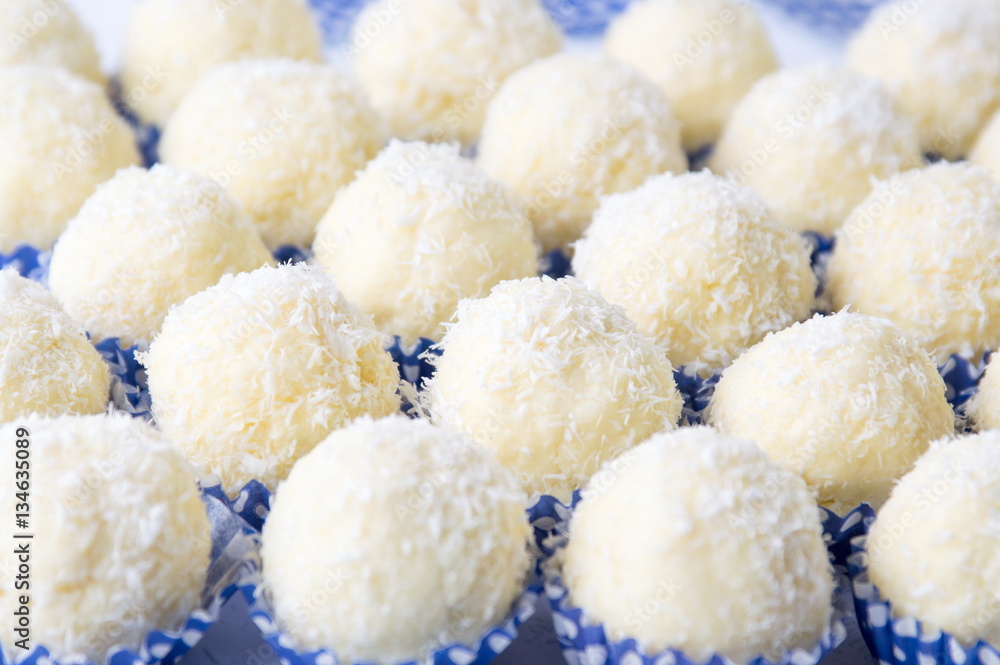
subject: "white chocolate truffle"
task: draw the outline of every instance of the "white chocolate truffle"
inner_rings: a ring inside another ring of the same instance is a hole
[[[1000,112],[996,112],[976,140],[969,154],[968,159],[971,163],[981,166],[989,170],[995,179],[1000,179]]]
[[[723,373],[711,401],[709,422],[722,432],[754,441],[774,460],[802,476],[815,491],[821,504],[842,516],[865,501],[876,508],[886,500],[895,482],[906,473],[934,440],[955,433],[955,415],[945,397],[945,384],[929,355],[889,320],[844,312],[828,316],[818,316],[769,337],[736,360]]]
[[[978,385],[978,391],[967,404],[966,411],[978,431],[1000,429],[1000,362],[995,359],[999,356],[993,355]],[[993,369],[995,364],[998,369]]]
[[[881,81],[897,101],[899,106],[917,125],[923,151],[954,159],[966,154],[977,134],[1000,104],[1000,44],[995,37],[1000,31],[1000,3],[995,0],[897,0],[878,6],[853,37],[848,47],[846,61],[852,69]]]
[[[732,109],[758,79],[779,67],[766,32],[754,8],[746,3],[732,0],[646,0],[630,4],[624,13],[612,22],[605,37],[604,48],[608,54],[634,66],[662,89],[670,101],[675,117],[682,123],[683,144],[689,152],[716,141]]]
[[[211,529],[194,470],[150,425],[124,414],[33,418],[0,426],[0,456],[11,477],[0,484],[0,508],[8,517],[0,532],[8,546],[0,557],[4,572],[17,571],[21,562],[13,551],[15,543],[28,543],[30,550],[30,590],[15,590],[12,572],[0,589],[0,612],[9,619],[20,606],[20,595],[30,594],[30,644],[46,647],[54,659],[64,662],[83,657],[102,664],[110,649],[119,646],[136,651],[150,630],[177,630],[201,603],[211,551]],[[30,515],[27,529],[15,529],[15,509],[19,499],[14,473],[17,452],[27,449],[30,456]],[[0,640],[10,657],[15,650],[15,621],[9,620],[0,631]],[[18,533],[33,533],[31,541],[14,540]],[[29,440],[28,448],[17,447],[17,440]]]
[[[217,183],[193,172],[157,165],[151,171],[136,167],[122,170],[98,189],[69,224],[53,251],[49,274],[49,286],[71,316],[97,339],[119,337],[124,346],[153,339],[170,307],[217,283],[224,274],[254,270],[273,261],[254,227]]]
[[[0,44],[0,66],[31,64],[65,68],[78,75],[104,86],[106,79],[100,68],[99,56],[92,37],[82,24],[70,5],[63,0],[4,0],[0,5],[0,35],[4,36]]]
[[[373,328],[370,319],[349,303],[318,268],[286,265],[223,277],[219,283],[172,308],[148,353],[139,357],[147,370],[153,410],[159,428],[191,461],[219,476],[231,495],[254,478],[273,490],[294,463],[333,430],[362,415],[385,416],[399,409],[398,369],[383,347],[384,337]]]
[[[901,170],[923,164],[914,124],[896,109],[890,96],[874,81],[853,73],[820,64],[773,73],[761,79],[734,109],[712,156],[711,169],[755,189],[779,220],[796,230],[832,234],[870,191],[872,178],[885,178]]]
[[[330,210],[319,224],[314,250],[317,262],[331,274],[347,298],[372,315],[377,326],[386,333],[400,335],[408,344],[420,337],[440,340],[445,322],[451,319],[460,299],[485,297],[500,281],[538,275],[538,265],[532,227],[502,186],[491,180],[470,161],[460,156],[457,145],[392,142],[352,183],[338,193]]]
[[[835,310],[847,307],[859,312],[890,319],[921,343],[940,365],[954,352],[970,357],[1000,347],[1000,187],[983,168],[965,164],[939,163],[924,169],[907,172],[877,184],[872,194],[855,210],[836,238],[836,246],[828,267],[828,287]]]
[[[85,414],[99,413],[108,408],[110,377],[107,365],[88,339],[84,330],[63,311],[54,296],[39,284],[21,277],[13,269],[0,270],[0,423],[10,422],[33,413],[45,416],[54,416],[66,413]]]
[[[373,104],[386,120],[395,136],[408,139],[474,143],[479,135],[485,110],[497,88],[514,72],[540,58],[556,53],[561,47],[561,34],[538,0],[378,0],[358,16],[351,40],[340,48],[355,65],[360,80]]]
[[[444,351],[424,392],[433,422],[462,433],[493,450],[502,463],[515,471],[528,492],[553,494],[567,499],[573,491],[582,487],[602,463],[659,431],[676,427],[683,406],[665,350],[635,328],[621,308],[612,305],[572,277],[556,280],[545,277],[500,283],[487,298],[460,301],[455,320],[440,343]]]
[[[249,58],[287,57],[298,60],[321,61],[321,41],[318,27],[304,0],[141,0],[131,8],[124,40],[121,76],[124,99],[145,123],[164,125],[184,96],[202,75],[217,66]]]
[[[688,162],[681,147],[679,126],[662,91],[629,66],[598,55],[559,54],[545,59],[518,71],[502,85],[487,110],[478,155],[478,163],[492,177],[507,185],[521,199],[545,251],[566,246],[579,237],[596,209],[601,195],[632,190],[649,176],[667,171],[684,172]]]
[[[0,68],[0,88],[3,92],[3,102],[0,106],[0,143],[3,147],[3,157],[0,161],[0,252],[7,252],[23,242],[47,250],[99,184],[112,177],[118,169],[140,163],[133,133],[115,112],[101,87],[61,69],[26,65]]]
[[[769,332],[778,331],[809,316],[816,292],[816,279],[810,267],[810,254],[803,237],[776,221],[753,191],[705,171],[677,176],[669,174],[653,177],[635,191],[605,197],[583,237],[575,246],[573,269],[578,278],[614,303],[621,305],[640,331],[657,339],[667,350],[672,364],[711,368],[723,367]]]
[[[287,480],[281,484],[263,530],[262,554],[264,583],[271,593],[279,623],[305,649],[331,648],[343,662],[397,663],[423,659],[432,648],[453,642],[472,643],[487,629],[503,621],[521,590],[528,568],[526,498],[511,474],[480,446],[424,422],[399,415],[379,420],[361,419],[331,434],[293,468]],[[316,590],[333,580],[336,590],[319,596]]]
[[[925,633],[936,628],[951,634],[968,646],[983,638],[994,646],[1000,645],[1000,616],[995,609],[1000,590],[1000,483],[996,470],[1000,464],[1000,432],[987,432],[938,442],[896,486],[890,498],[879,512],[867,538],[865,557],[870,579],[883,597],[891,603],[894,617],[914,617],[923,622]]]
[[[832,610],[833,577],[813,497],[803,481],[773,462],[752,442],[724,436],[701,426],[660,434],[614,460],[592,479],[572,517],[568,545],[564,553],[563,575],[572,603],[583,609],[587,619],[602,622],[611,639],[636,638],[649,654],[673,647],[699,663],[716,653],[742,664],[763,653],[774,663],[789,649],[814,647],[827,631]]]
[[[161,162],[196,170],[213,178],[241,203],[271,247],[289,244],[306,247],[312,243],[315,228],[337,192],[377,153],[383,142],[382,125],[356,85],[333,66],[290,60],[247,60],[216,68],[201,78],[181,102],[166,127],[159,147]]]

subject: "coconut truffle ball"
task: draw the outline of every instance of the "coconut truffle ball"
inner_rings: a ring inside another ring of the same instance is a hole
[[[778,219],[796,230],[832,234],[870,191],[872,178],[884,178],[906,168],[918,167],[922,162],[917,134],[912,122],[896,109],[892,100],[877,82],[853,73],[821,64],[776,72],[761,79],[736,106],[716,146],[711,162],[713,172],[730,175],[738,182],[754,188]]]
[[[124,169],[97,190],[71,222],[54,249],[50,265],[49,285],[68,313],[98,339],[118,336],[124,346],[153,339],[170,307],[217,283],[224,274],[254,270],[273,261],[256,230],[236,205],[216,183],[194,172],[158,165],[151,170],[136,168]]]
[[[394,135],[401,138],[474,143],[478,137],[487,105],[502,82],[514,72],[540,58],[556,53],[561,47],[561,35],[538,0],[410,0],[402,3],[397,0],[377,0],[360,14],[355,24],[352,39],[341,48],[355,64],[359,79],[372,102],[388,123]]]
[[[808,247],[801,236],[774,220],[754,191],[706,171],[678,176],[669,174],[653,177],[635,191],[605,197],[590,226],[575,247],[573,267],[578,279],[622,307],[643,333],[653,336],[665,347],[673,364],[720,368],[768,334],[809,316],[816,288]]]
[[[0,44],[0,66],[31,64],[65,68],[80,76],[101,85],[105,85],[105,78],[100,68],[99,56],[91,36],[80,22],[76,14],[68,3],[57,0],[5,0],[0,5],[0,33],[5,37]]]
[[[474,643],[487,628],[502,622],[520,592],[528,568],[526,499],[515,478],[482,447],[424,422],[399,415],[375,421],[365,418],[332,433],[293,468],[287,480],[281,485],[263,530],[262,558],[264,582],[272,594],[278,622],[305,649],[331,648],[344,662],[400,663],[418,659],[434,647],[453,642]],[[315,591],[330,580],[337,582],[336,591],[319,597]]]
[[[632,65],[660,87],[670,100],[675,117],[681,122],[683,143],[689,152],[716,141],[732,109],[757,79],[779,67],[765,30],[755,10],[749,5],[728,0],[644,0],[629,5],[625,12],[612,22],[605,37],[604,48],[608,54]]]
[[[955,417],[945,397],[945,385],[929,355],[895,325],[884,319],[843,312],[829,316],[818,316],[773,335],[745,353],[723,372],[711,403],[709,422],[725,433],[754,441],[774,460],[802,476],[815,491],[821,504],[839,514],[845,514],[864,501],[876,507],[884,503],[897,479],[906,473],[934,440],[954,433]]]
[[[249,60],[220,67],[203,76],[182,101],[166,127],[159,149],[161,161],[193,169],[212,177],[243,205],[270,246],[292,244],[303,247],[311,245],[315,228],[339,188],[351,181],[356,171],[377,153],[383,142],[381,124],[353,82],[333,66],[286,60]]]
[[[0,533],[8,544],[0,560],[5,572],[19,570],[15,545],[25,543],[30,549],[30,590],[15,590],[12,572],[0,589],[0,609],[6,617],[14,617],[22,594],[30,594],[30,644],[47,647],[51,657],[62,662],[76,660],[103,663],[109,650],[118,646],[137,651],[149,630],[178,630],[190,613],[200,607],[211,551],[211,528],[192,467],[149,425],[122,413],[113,415],[65,416],[48,419],[32,417],[0,427],[0,454],[11,478],[0,484],[0,507],[8,517]],[[20,503],[14,473],[17,451],[30,450],[30,513],[28,529],[15,529],[15,506]],[[15,640],[24,637],[14,632],[15,620],[9,620],[0,631],[0,640],[11,657]],[[15,540],[15,534],[33,533],[33,540]],[[27,440],[29,448],[21,448],[17,442]]]
[[[815,504],[804,482],[772,461],[752,442],[724,436],[701,426],[657,435],[611,462],[591,482],[571,519],[569,543],[564,553],[563,576],[572,601],[592,620],[603,622],[611,640],[634,638],[650,653],[673,647],[699,663],[719,654],[741,664],[763,653],[776,663],[784,652],[797,647],[812,648],[826,632],[832,611],[833,578]],[[636,621],[636,611],[642,609],[644,621]]]
[[[602,463],[657,432],[677,426],[682,405],[664,349],[639,331],[619,307],[613,306],[574,278],[555,280],[545,277],[502,282],[485,298],[460,301],[455,321],[444,335],[434,377],[426,385],[426,404],[435,423],[462,433],[494,451],[501,463],[514,470],[527,491],[566,497],[583,486]]]
[[[321,40],[318,28],[304,0],[142,0],[131,7],[124,39],[121,78],[124,98],[144,122],[163,126],[181,100],[203,74],[220,65],[250,58],[286,57],[298,60],[321,61]]]
[[[994,365],[1000,366],[993,355],[978,385],[978,392],[968,403],[966,411],[979,431],[1000,429],[1000,369],[993,369]]]
[[[373,315],[377,326],[385,332],[402,336],[409,343],[420,337],[440,339],[444,323],[450,319],[460,299],[485,297],[499,281],[537,275],[538,265],[532,227],[501,185],[491,180],[471,162],[459,155],[458,145],[392,142],[352,183],[338,193],[332,207],[320,223],[314,248],[316,259],[342,288],[346,297]],[[392,287],[386,287],[391,275]]]
[[[507,185],[522,201],[546,252],[577,240],[596,209],[601,195],[632,190],[649,176],[667,171],[686,171],[687,161],[680,142],[680,128],[662,91],[629,66],[598,55],[559,54],[529,65],[509,78],[497,92],[487,111],[478,153],[478,163],[492,177]]]
[[[1000,432],[986,432],[936,444],[896,486],[891,497],[879,512],[867,538],[866,561],[870,578],[884,599],[892,603],[894,616],[913,617],[923,622],[925,631],[941,629],[969,646],[981,638],[995,646],[1000,644],[1000,616],[996,611],[996,599],[1000,593],[1000,483],[996,471],[1000,462]]]
[[[891,319],[923,345],[940,365],[954,352],[970,357],[1000,347],[1000,189],[986,170],[966,164],[940,163],[924,169],[904,173],[876,185],[875,191],[854,211],[843,229],[837,235],[837,244],[828,267],[828,286],[835,309],[850,306],[855,311]]]
[[[1000,44],[996,39],[1000,26],[1000,3],[995,0],[897,0],[877,7],[849,44],[846,59],[850,68],[881,81],[892,94],[899,106],[917,125],[923,150],[952,159],[965,155],[979,131],[1000,104]]]
[[[248,480],[257,479],[273,490],[294,463],[333,430],[362,415],[383,416],[398,410],[398,369],[383,347],[384,337],[374,329],[369,318],[352,306],[317,267],[283,265],[223,277],[219,283],[173,307],[148,353],[139,356],[147,371],[153,410],[158,426],[190,460],[220,476],[226,491],[234,495]]]
[[[65,413],[90,414],[103,412],[108,407],[110,378],[107,365],[94,347],[89,342],[83,329],[62,310],[54,296],[38,284],[21,277],[12,269],[0,271],[0,423],[10,422],[32,413],[53,417]]]
[[[43,249],[50,246],[98,185],[111,177],[120,168],[139,163],[139,156],[131,130],[117,115],[101,87],[61,69],[26,65],[0,68],[0,90],[4,90],[0,113],[0,142],[4,153],[0,163],[0,252],[8,252],[24,242]]]

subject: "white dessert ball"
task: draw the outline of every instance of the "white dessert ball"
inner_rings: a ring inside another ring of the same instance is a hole
[[[219,475],[227,492],[234,493],[254,478],[273,489],[288,473],[294,463],[333,430],[362,415],[385,416],[399,409],[398,368],[383,347],[384,337],[373,328],[371,320],[350,304],[318,268],[286,265],[223,277],[219,283],[175,306],[166,317],[160,333],[140,359],[146,368],[153,410],[158,426],[179,449],[199,466]]]
[[[330,273],[347,298],[372,315],[378,328],[412,342],[421,337],[438,340],[461,299],[484,297],[500,281],[538,275],[538,262],[532,227],[504,188],[459,154],[458,145],[392,142],[353,182],[338,193],[333,204],[319,224],[314,249],[316,261]]]
[[[896,486],[890,498],[878,513],[867,538],[865,559],[870,579],[884,599],[891,603],[894,617],[914,617],[924,623],[925,634],[937,629],[947,632],[968,646],[981,638],[995,646],[1000,645],[1000,616],[996,611],[996,599],[1000,593],[1000,523],[996,517],[1000,509],[1000,482],[995,471],[1000,463],[1000,432],[987,432],[938,442]]]
[[[30,551],[30,589],[14,589],[13,572],[0,589],[0,611],[10,619],[21,606],[21,595],[30,595],[30,645],[44,646],[58,662],[102,662],[115,646],[136,651],[151,630],[178,630],[190,614],[201,606],[211,548],[211,528],[193,468],[148,424],[124,414],[110,415],[64,416],[48,419],[32,417],[0,427],[1,456],[11,478],[0,484],[0,507],[9,518],[0,532],[8,544],[0,560],[5,571],[18,571],[22,562],[14,547],[25,543]],[[26,449],[30,466],[30,515],[27,529],[15,528],[15,508],[21,500],[13,469]],[[15,641],[25,636],[15,633],[15,619],[5,622],[0,637],[8,657],[13,656]],[[15,540],[15,534],[33,533],[31,540]]]
[[[1000,369],[993,369],[994,365],[1000,368],[1000,362],[996,361],[997,356],[992,356],[978,385],[978,391],[967,404],[966,410],[977,430],[982,431],[987,430],[1000,429]]]
[[[459,435],[450,434],[424,421],[398,416],[378,420],[362,419],[334,432],[298,463],[279,489],[264,527],[262,551],[264,582],[272,596],[278,623],[305,649],[331,648],[343,662],[397,663],[423,659],[433,648],[455,642],[473,644],[485,630],[503,621],[521,590],[529,565],[527,543],[529,528],[525,512],[526,498],[513,476],[485,450]],[[317,594],[317,588],[327,588],[330,580],[337,586],[331,593]]]
[[[241,203],[271,247],[289,244],[306,247],[312,243],[315,227],[330,205],[337,190],[351,181],[356,171],[377,153],[383,142],[382,125],[356,85],[332,65],[277,59],[273,60],[248,60],[222,66],[204,75],[184,98],[166,126],[159,148],[161,161],[199,171],[213,178]]]
[[[659,434],[617,458],[593,478],[572,516],[562,571],[572,604],[582,608],[587,619],[603,623],[610,639],[635,638],[649,654],[673,647],[699,663],[717,654],[742,664],[762,654],[775,663],[792,648],[812,649],[827,631],[832,611],[833,577],[814,499],[803,481],[771,460],[752,442],[720,435],[710,428],[698,427]]]
[[[891,97],[877,82],[851,72],[820,64],[774,72],[758,81],[734,109],[711,158],[711,169],[755,189],[779,220],[797,230],[832,234],[870,191],[872,178],[885,178],[901,170],[923,164],[915,125],[897,110]]]
[[[115,112],[101,87],[61,69],[30,65],[0,67],[0,84],[4,97],[0,110],[0,144],[5,152],[0,162],[0,251],[9,251],[22,242],[45,250],[51,245],[99,184],[112,177],[118,169],[140,163],[133,133]]]
[[[140,0],[130,10],[123,48],[121,76],[123,98],[144,122],[163,126],[185,95],[202,75],[217,66],[249,58],[287,57],[298,60],[321,61],[321,40],[318,27],[304,0]]]
[[[566,246],[581,235],[603,195],[631,190],[641,184],[648,176],[669,171],[682,172],[687,170],[687,160],[680,143],[680,127],[663,92],[629,66],[598,55],[558,54],[530,65],[511,76],[500,88],[489,105],[478,150],[478,163],[490,176],[505,184],[521,199],[545,251]]]
[[[1000,112],[994,114],[976,140],[971,149],[968,156],[968,161],[972,163],[983,167],[990,171],[994,178],[1000,179]]]
[[[1000,46],[995,37],[1000,30],[1000,3],[995,0],[897,0],[877,7],[849,43],[846,59],[850,68],[881,81],[895,98],[899,106],[917,125],[923,150],[952,159],[965,155],[979,131],[1000,104]]]
[[[655,337],[667,350],[672,364],[712,368],[723,367],[770,332],[778,331],[809,316],[816,292],[816,279],[811,269],[809,248],[801,236],[774,219],[754,191],[705,171],[677,176],[669,174],[653,177],[634,191],[605,197],[581,240],[574,245],[573,270],[580,280],[623,308],[642,333]]]
[[[514,470],[527,491],[566,497],[583,486],[601,464],[655,433],[678,425],[682,403],[665,350],[639,331],[619,307],[612,305],[572,277],[556,280],[545,277],[500,283],[487,298],[463,300],[441,343],[443,353],[436,363],[436,373],[426,385],[426,404],[435,423],[464,434],[494,451],[501,463]]]
[[[929,355],[889,320],[843,312],[828,316],[818,316],[770,336],[744,354],[722,373],[711,402],[709,422],[722,432],[754,441],[774,460],[803,477],[815,491],[821,504],[839,514],[845,514],[863,502],[877,507],[886,500],[895,482],[910,469],[933,441],[955,432],[955,415],[945,397],[945,384]]]
[[[60,0],[5,0],[0,6],[0,32],[4,37],[0,47],[0,66],[31,64],[65,68],[102,86],[106,80],[100,68],[100,60],[93,39],[69,4]]]
[[[662,89],[670,101],[674,116],[681,122],[683,142],[687,151],[694,151],[717,140],[731,111],[756,80],[778,68],[778,63],[761,20],[752,6],[732,0],[644,0],[629,5],[625,12],[612,22],[605,37],[604,48],[608,54],[634,66]]]
[[[837,234],[835,250],[828,266],[828,287],[835,310],[849,307],[859,312],[891,319],[924,346],[940,365],[954,352],[970,357],[1000,347],[1000,187],[984,169],[966,164],[940,163],[923,169],[907,172],[880,183]]]
[[[45,416],[54,416],[66,413],[93,414],[102,412],[108,408],[110,377],[107,364],[89,341],[84,330],[64,312],[53,295],[39,284],[21,277],[11,269],[0,271],[0,423],[10,422],[33,413]]]
[[[190,171],[159,165],[150,170],[135,167],[120,171],[99,188],[70,223],[53,250],[49,271],[49,285],[68,313],[98,339],[118,337],[125,346],[153,339],[170,307],[217,283],[224,274],[249,271],[272,263],[272,259],[255,228],[225,191],[210,179]]]

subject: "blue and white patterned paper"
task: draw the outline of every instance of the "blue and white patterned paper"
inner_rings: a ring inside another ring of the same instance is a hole
[[[885,0],[767,0],[772,4],[782,7],[789,15],[819,27],[845,31],[855,28],[860,25],[872,10],[876,6]]]
[[[150,167],[158,162],[158,152],[161,135],[160,129],[154,125],[144,124],[129,106],[124,97],[120,79],[116,77],[111,80],[109,89],[112,104],[116,111],[132,128],[144,166]]]
[[[133,345],[123,349],[118,338],[109,338],[97,343],[95,347],[108,364],[112,376],[111,393],[111,400],[116,410],[128,413],[134,417],[152,420],[151,401],[145,370],[136,358],[135,353],[146,350],[146,345]]]
[[[11,252],[7,254],[0,252],[0,270],[7,268],[12,268],[24,277],[42,283],[46,282],[49,262],[51,255],[50,251],[42,251],[28,245],[19,245]]]

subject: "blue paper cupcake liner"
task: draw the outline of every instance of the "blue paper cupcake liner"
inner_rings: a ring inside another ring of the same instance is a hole
[[[0,270],[7,268],[14,268],[21,276],[44,284],[47,278],[49,260],[52,256],[50,251],[42,251],[28,245],[19,245],[11,252],[7,254],[0,252]]]
[[[842,31],[847,31],[857,27],[862,23],[875,6],[879,4],[884,0],[767,0],[772,4],[779,6],[793,17],[819,27]]]
[[[158,149],[162,131],[156,126],[143,123],[128,104],[124,97],[120,79],[116,77],[109,82],[109,93],[112,104],[116,111],[132,128],[143,163],[147,168],[152,166],[158,162]]]

